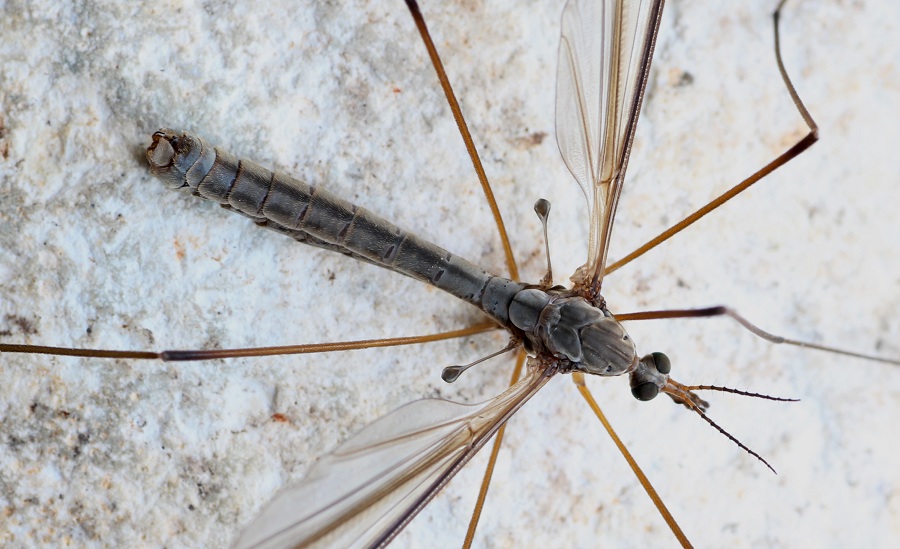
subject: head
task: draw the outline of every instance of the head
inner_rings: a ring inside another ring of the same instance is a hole
[[[630,374],[630,384],[633,396],[637,399],[643,401],[653,400],[661,392],[666,393],[674,401],[702,415],[710,405],[692,391],[698,387],[686,386],[670,378],[671,363],[668,357],[660,352],[653,352],[641,358],[637,366]]]
[[[656,397],[668,383],[671,366],[669,358],[661,352],[654,352],[641,358],[637,366],[630,374],[630,384],[633,396],[637,399],[643,401],[649,401]]]

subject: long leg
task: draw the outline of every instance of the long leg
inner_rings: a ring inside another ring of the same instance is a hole
[[[661,319],[700,318],[723,316],[729,317],[753,334],[773,344],[784,344],[804,348],[817,350],[887,364],[900,365],[900,360],[847,350],[839,347],[794,339],[766,331],[741,315],[735,310],[726,306],[715,306],[706,308],[663,310],[629,313],[617,315],[619,321]]]

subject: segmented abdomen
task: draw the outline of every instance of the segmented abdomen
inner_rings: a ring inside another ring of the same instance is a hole
[[[433,285],[475,305],[505,325],[509,326],[508,307],[516,293],[525,288],[524,284],[491,275],[476,265],[406,231],[388,221],[325,190],[280,173],[270,171],[251,161],[242,160],[224,151],[212,147],[195,135],[163,129],[155,133],[147,154],[152,173],[172,188],[190,190],[194,194],[211,200],[251,218],[260,225],[291,236],[299,241],[356,257]]]

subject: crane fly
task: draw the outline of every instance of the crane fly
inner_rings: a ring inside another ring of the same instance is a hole
[[[342,259],[309,252],[163,192],[136,167],[134,144],[163,121],[195,127],[220,144],[251,129],[238,154],[332,186],[350,179],[345,194],[469,257],[489,256],[502,269],[495,243],[484,244],[486,230],[455,225],[452,238],[441,241],[439,226],[414,208],[394,217],[394,204],[372,204],[369,197],[407,178],[424,187],[461,186],[463,161],[446,169],[451,129],[430,72],[412,36],[404,52],[389,47],[412,28],[405,15],[367,10],[361,22],[321,11],[312,27],[304,17],[260,28],[251,23],[278,21],[270,12],[234,13],[248,39],[238,44],[226,15],[185,9],[181,18],[159,18],[166,6],[151,7],[135,32],[97,14],[129,15],[99,4],[80,33],[53,35],[71,48],[46,70],[27,74],[26,52],[4,56],[7,75],[34,77],[30,84],[5,76],[3,113],[15,176],[3,201],[4,312],[35,311],[7,319],[4,330],[42,342],[125,348],[257,345],[296,341],[298,329],[314,341],[423,332],[423,316],[437,332],[471,322],[474,315],[433,292],[365,266],[341,270]],[[18,535],[67,536],[86,542],[224,543],[287,476],[300,477],[312,459],[372,419],[425,393],[478,402],[500,391],[503,377],[490,365],[474,369],[449,388],[436,381],[437,367],[484,355],[503,341],[489,338],[487,343],[439,344],[422,349],[355,353],[349,358],[301,359],[229,362],[211,367],[4,356],[4,368],[16,377],[4,386],[3,431],[13,488],[6,514]],[[775,483],[744,455],[670,405],[623,404],[616,423],[660,490],[691,538],[701,545],[762,541],[877,539],[892,523],[891,488],[898,482],[872,416],[897,409],[897,395],[883,366],[772,349],[719,322],[700,320],[652,339],[637,322],[628,327],[643,349],[666,349],[683,378],[721,379],[806,399],[794,407],[719,398],[714,417],[773,462],[782,474]],[[813,107],[826,137],[810,154],[818,159],[763,185],[775,191],[681,238],[676,259],[661,250],[606,284],[620,309],[728,303],[768,328],[832,331],[853,344],[880,341],[890,350],[897,325],[886,315],[896,309],[891,246],[871,236],[892,233],[876,216],[896,168],[846,167],[855,140],[839,138],[828,156],[828,120],[870,144],[889,116],[858,115],[869,131],[854,127],[848,105],[865,113],[868,102],[837,91],[838,115]],[[738,59],[772,69],[768,14],[747,8],[703,26],[701,13],[678,18],[693,52],[664,20],[657,66],[629,174],[629,190],[659,208],[649,214],[624,197],[612,257],[620,256],[665,225],[659,214],[689,198],[696,178],[731,182],[749,173],[794,137],[790,107],[749,117],[763,128],[708,132],[730,146],[696,142],[696,129],[731,124],[734,111],[710,122],[710,102],[690,102],[691,94],[728,95],[703,86],[736,80],[697,65],[696,32],[722,31],[716,43],[740,43]],[[670,537],[649,507],[568,385],[557,381],[545,387],[511,424],[543,426],[508,433],[513,448],[502,457],[480,534],[495,545],[554,543],[601,543],[605,539],[657,545]],[[559,6],[539,6],[543,12],[486,6],[487,13],[425,7],[440,44],[478,44],[478,53],[456,46],[446,60],[476,134],[485,129],[487,173],[517,172],[493,177],[501,203],[529,204],[542,193],[524,181],[569,181],[566,173],[537,166],[559,165],[551,134],[555,31],[526,40],[516,31],[530,19],[557,21]],[[400,540],[458,543],[458,534],[478,471],[465,471]],[[753,204],[748,224],[772,213],[772,201],[806,222],[826,240],[794,246],[779,226],[746,240],[736,217]],[[522,268],[540,276],[539,231],[528,206],[503,209],[533,257]],[[553,234],[571,235],[563,199],[551,194],[553,253],[583,259],[583,243],[569,248]],[[184,62],[167,64],[163,47],[199,28],[223,48],[197,46]],[[807,77],[836,60],[807,38],[823,31],[814,25],[789,32],[810,57]],[[469,221],[473,191],[464,186],[438,217]],[[362,309],[321,297],[333,278],[359,291]],[[607,411],[630,397],[623,382],[592,383]],[[833,206],[825,184],[848,172],[856,175],[852,195]],[[429,302],[422,315],[404,312],[378,295],[392,291]],[[281,37],[282,46],[296,39],[287,62],[268,61],[260,54]],[[234,80],[252,57],[267,91]],[[778,270],[753,284],[737,269],[709,278],[727,265]],[[653,159],[660,150],[676,150],[702,167]],[[311,300],[317,321],[283,322]],[[765,80],[768,101],[785,99],[775,72]],[[270,136],[296,134],[305,120],[309,141],[283,144]],[[855,21],[842,12],[815,24],[847,29]],[[331,107],[322,97],[335,96],[335,74],[351,100]],[[699,111],[695,118],[659,121],[672,110]],[[756,162],[732,173],[724,169],[750,155],[758,152]],[[522,67],[534,68],[536,84],[524,93]],[[181,221],[174,208],[196,208],[196,218]],[[84,95],[67,94],[73,82],[91,83]],[[889,69],[879,48],[868,66]],[[499,102],[497,92],[510,86],[518,98]],[[860,16],[860,28],[879,19],[873,10]],[[345,325],[338,329],[321,309],[327,306]],[[259,264],[291,276],[268,279]],[[791,24],[810,25],[801,5]],[[880,80],[854,93],[878,95]],[[322,96],[302,85],[313,73]],[[781,195],[808,184],[804,199]],[[253,320],[230,318],[233,311],[253,311]],[[461,232],[481,236],[473,247],[459,236]],[[727,414],[757,414],[751,425]],[[432,155],[423,150],[429,138],[441,144]],[[32,13],[31,38],[44,30]],[[383,128],[395,128],[401,116],[406,138]],[[422,115],[410,117],[409,101],[416,101]],[[205,82],[199,94],[185,76]],[[836,499],[854,508],[847,514],[837,509]],[[295,294],[299,280],[313,296]],[[785,271],[808,281],[796,287]],[[252,104],[252,121],[237,108]],[[483,44],[502,31],[501,45]],[[556,260],[557,273],[576,267]],[[323,160],[308,167],[310,150]],[[386,317],[397,332],[381,332]],[[190,63],[213,57],[212,67]],[[845,313],[849,294],[856,314]],[[358,50],[362,63],[345,59]],[[794,257],[812,247],[813,257]]]

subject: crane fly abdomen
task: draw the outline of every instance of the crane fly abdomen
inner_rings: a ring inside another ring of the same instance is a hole
[[[389,221],[322,188],[309,185],[295,178],[266,169],[253,162],[237,158],[210,145],[195,135],[163,129],[154,134],[147,156],[152,172],[171,188],[189,190],[196,195],[215,201],[227,208],[250,217],[259,224],[308,244],[345,254],[406,275],[432,285],[476,306],[504,326],[509,327],[509,308],[514,296],[527,285],[490,274],[473,263],[394,225]]]

